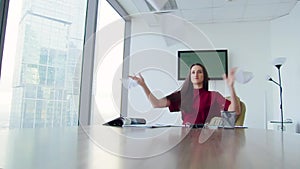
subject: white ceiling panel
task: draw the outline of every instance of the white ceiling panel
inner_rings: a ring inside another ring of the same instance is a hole
[[[250,5],[245,9],[244,18],[259,18],[260,20],[271,19],[273,16],[275,9],[277,9],[277,5],[275,4],[265,4],[261,5]]]
[[[277,7],[274,13],[274,16],[275,18],[279,16],[279,17],[285,15],[289,14],[294,7],[295,7],[296,3],[297,2],[293,2],[291,3],[283,3],[277,4]]]
[[[218,8],[215,8],[213,12],[213,19],[218,20],[222,19],[226,19],[227,20],[232,18],[233,19],[238,19],[242,18],[244,12],[244,8],[242,8],[238,6],[233,6],[235,7]]]
[[[181,17],[185,20],[196,23],[208,23],[225,22],[250,21],[267,20],[271,20],[288,14],[299,1],[295,0],[175,0],[178,9],[172,10],[171,14]],[[149,1],[147,6],[146,0],[115,0],[127,11],[129,15],[134,15],[148,13],[159,13],[163,16],[164,12],[170,14],[170,11],[151,11],[149,8]],[[158,0],[152,0],[152,2],[161,2]],[[172,0],[164,0],[164,2],[170,1]]]
[[[239,6],[241,7],[246,5],[248,1],[249,0],[224,0],[225,2],[225,3],[224,7],[231,6],[231,7],[236,6],[234,7]]]
[[[296,2],[293,0],[280,0],[280,2],[289,2],[287,3],[292,2]],[[299,1],[300,0],[298,0],[298,1]]]
[[[192,9],[205,8],[212,8],[213,6],[213,1],[211,0],[176,0],[176,1],[178,5],[179,9],[186,10]]]
[[[213,7],[215,8],[219,8],[224,7],[225,3],[227,3],[227,1],[223,0],[215,0],[211,1],[213,2]]]
[[[259,5],[272,4],[276,4],[281,2],[281,0],[250,0],[246,3],[249,5]]]
[[[197,11],[193,10],[183,10],[181,11],[183,18],[189,18],[189,21],[193,22],[198,21],[208,22],[208,21],[212,20],[212,8],[204,8],[202,9],[198,9]]]

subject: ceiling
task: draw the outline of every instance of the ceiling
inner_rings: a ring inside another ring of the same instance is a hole
[[[131,17],[138,16],[151,13],[159,15],[163,15],[167,13],[175,15],[188,21],[194,23],[209,23],[232,22],[266,21],[275,19],[286,15],[290,13],[290,12],[299,0],[116,0],[121,6]],[[147,20],[154,22],[156,21],[148,17]]]

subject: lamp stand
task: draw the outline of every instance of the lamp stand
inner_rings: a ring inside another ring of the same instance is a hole
[[[281,65],[274,65],[276,66],[278,70],[279,82],[279,86],[280,92],[279,90],[280,98],[280,106],[281,120],[281,131],[285,130],[284,129],[283,122],[284,124],[283,119],[283,110],[282,95],[282,91],[281,76],[280,69]]]

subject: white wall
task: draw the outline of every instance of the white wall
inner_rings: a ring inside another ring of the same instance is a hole
[[[132,21],[132,38],[130,62],[130,73],[135,73],[147,69],[143,74],[149,87],[153,90],[158,90],[157,96],[162,97],[177,89],[181,83],[177,81],[177,50],[184,49],[196,49],[225,48],[229,48],[229,67],[233,67],[237,66],[246,70],[254,73],[255,77],[250,83],[244,85],[236,83],[236,89],[239,96],[247,104],[247,111],[245,125],[254,128],[265,128],[267,120],[272,120],[277,118],[275,111],[277,103],[273,104],[274,98],[278,97],[278,88],[273,84],[265,80],[265,76],[269,74],[276,76],[276,71],[270,62],[272,58],[282,54],[286,55],[289,54],[287,65],[295,64],[289,68],[285,67],[282,71],[289,71],[291,75],[300,71],[299,67],[295,67],[299,51],[296,47],[299,34],[296,30],[299,30],[299,23],[295,28],[286,30],[285,26],[287,27],[296,25],[296,17],[299,16],[299,4],[293,13],[289,16],[272,21],[230,23],[210,24],[200,24],[192,25],[177,18],[156,16],[156,18],[161,24],[163,28],[146,24],[149,19],[143,20],[147,17],[135,17]],[[129,90],[129,104],[128,115],[148,118],[153,122],[175,122],[180,123],[180,113],[169,114],[167,109],[153,110],[141,88],[139,87]],[[285,84],[293,85],[293,90],[285,90],[284,95],[285,103],[291,99],[295,104],[295,94],[287,94],[294,91],[299,83],[293,76],[289,79],[286,75],[283,79]],[[212,81],[210,85],[212,90],[217,90],[226,96],[228,91],[223,81]],[[294,112],[290,117],[300,120],[295,114],[297,109],[291,106],[284,111]],[[153,71],[149,71],[150,67],[164,71]],[[286,17],[292,17],[288,21],[284,21]],[[294,35],[298,33],[298,37]]]
[[[266,119],[266,107],[265,94],[272,92],[268,90],[268,83],[264,80],[269,68],[268,63],[270,56],[270,44],[269,39],[270,31],[270,26],[269,22],[252,22],[250,23],[229,23],[205,25],[197,25],[200,29],[204,31],[211,40],[216,48],[228,48],[230,52],[229,57],[229,67],[239,67],[243,69],[254,73],[255,78],[250,83],[243,85],[236,82],[236,90],[239,96],[246,104],[247,108],[245,125],[255,128],[264,128]],[[217,86],[216,90],[220,90],[220,86]]]
[[[272,57],[277,57],[282,56],[287,57],[286,63],[282,66],[281,70],[283,90],[283,104],[284,118],[292,118],[297,125],[297,132],[300,133],[300,111],[298,107],[299,101],[300,90],[299,89],[300,85],[300,81],[299,77],[300,73],[300,65],[299,67],[300,59],[300,21],[299,23],[300,15],[300,5],[298,2],[296,6],[289,15],[283,17],[278,19],[271,22],[271,53]],[[278,97],[279,89],[274,86],[274,105],[279,105],[279,99]],[[275,119],[280,119],[280,114],[278,106],[274,106],[273,114],[272,114]],[[277,74],[275,74],[274,79],[278,78]],[[276,73],[276,69],[272,70]]]

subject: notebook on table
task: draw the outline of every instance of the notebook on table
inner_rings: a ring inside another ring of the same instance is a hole
[[[103,124],[104,125],[112,126],[123,127],[125,125],[144,125],[146,124],[146,120],[142,118],[135,118],[123,117],[119,117],[117,118],[116,118]]]

